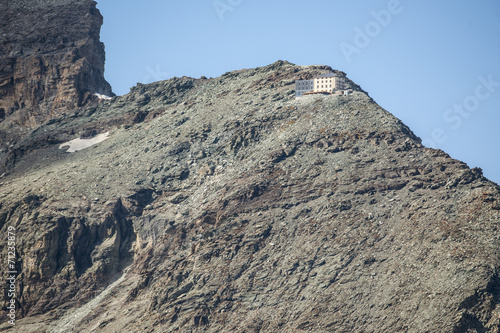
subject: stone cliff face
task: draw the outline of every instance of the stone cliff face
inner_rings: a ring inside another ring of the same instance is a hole
[[[128,95],[58,116],[26,136],[15,148],[26,151],[13,165],[0,184],[0,224],[3,233],[10,226],[15,226],[18,239],[18,320],[15,330],[22,332],[352,332],[498,332],[500,248],[498,233],[500,222],[500,187],[484,178],[479,169],[471,169],[441,151],[426,148],[409,129],[350,81],[354,93],[348,96],[311,96],[294,99],[294,80],[333,71],[327,66],[296,66],[284,61],[269,66],[227,73],[216,79],[173,78],[167,81],[134,87]],[[108,140],[72,154],[59,149],[60,144],[79,137],[88,138],[110,131]],[[6,257],[6,244],[0,244],[3,263]]]
[[[102,17],[96,7],[96,3],[90,0],[54,1],[0,1],[0,121],[25,127],[35,126],[60,113],[85,105],[94,98],[93,93],[112,95],[111,86],[104,80],[104,46],[99,39],[99,34],[102,23]],[[2,123],[2,128],[4,132],[12,127]],[[13,139],[4,133],[2,141]]]

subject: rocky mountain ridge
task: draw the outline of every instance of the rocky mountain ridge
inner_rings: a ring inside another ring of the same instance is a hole
[[[1,153],[0,164],[4,164],[6,156],[12,153],[11,146],[28,131],[57,115],[96,102],[97,98],[94,92],[112,96],[111,88],[104,78],[104,45],[100,41],[99,34],[103,19],[96,7],[96,3],[90,0],[74,1],[42,1],[29,0],[25,1],[0,1],[0,88],[0,145]]]
[[[332,71],[328,66],[297,66],[283,61],[265,67],[231,72],[214,79],[178,78],[133,88],[130,94],[54,119],[29,135],[21,145],[37,142],[36,149],[22,156],[0,185],[4,194],[0,211],[2,229],[14,224],[22,236],[19,246],[22,288],[20,326],[26,332],[101,331],[190,332],[274,331],[339,332],[358,331],[462,332],[479,327],[493,333],[498,327],[497,307],[498,227],[500,203],[498,186],[441,151],[425,148],[411,131],[353,84],[356,92],[348,96],[312,96],[294,99],[293,80]],[[60,144],[79,136],[90,137],[110,131],[109,140],[73,154],[59,149]]]
[[[294,81],[332,72],[346,76],[328,66],[298,66],[282,60],[264,67],[234,71],[213,79],[184,77],[133,87],[129,94],[106,100],[91,99],[92,92],[110,93],[101,77],[105,56],[97,35],[102,20],[92,1],[27,1],[0,2],[11,21],[16,10],[43,16],[39,31],[26,33],[26,47],[35,46],[45,34],[44,49],[32,49],[32,59],[46,59],[47,71],[20,70],[27,76],[9,82],[4,57],[0,73],[1,106],[23,102],[32,107],[10,108],[1,124],[7,146],[1,151],[0,206],[0,230],[16,230],[16,326],[2,320],[0,331],[23,332],[499,332],[500,323],[499,253],[500,187],[484,178],[479,168],[472,169],[439,150],[426,148],[410,129],[374,101],[359,86],[346,78],[352,95],[314,95],[295,99]],[[28,59],[14,50],[22,42],[0,36],[2,46],[14,51],[9,61],[20,63]],[[47,94],[30,99],[32,80],[36,86],[51,81],[54,85]],[[95,139],[86,149],[68,150],[66,143]],[[0,261],[6,264],[9,250],[7,242],[0,242]],[[60,27],[79,22],[64,40]],[[79,56],[59,62],[67,52],[85,57],[82,67]],[[62,68],[73,68],[68,75],[49,76]],[[4,305],[11,301],[6,285],[1,300]],[[87,84],[70,86],[82,74]],[[59,100],[61,109],[51,109]],[[9,311],[2,307],[2,319]]]

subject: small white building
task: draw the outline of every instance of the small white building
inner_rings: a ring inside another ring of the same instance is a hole
[[[323,92],[332,93],[337,90],[339,89],[339,79],[336,75],[332,73],[328,73],[328,74],[321,75],[313,78],[314,84],[314,92]]]
[[[340,91],[346,88],[345,78],[338,75],[334,73],[329,73],[321,75],[315,77],[311,80],[300,80],[296,81],[296,96],[298,97],[303,96],[304,93],[327,93],[332,94]]]

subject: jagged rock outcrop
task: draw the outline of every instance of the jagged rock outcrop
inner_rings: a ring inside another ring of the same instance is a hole
[[[35,126],[58,114],[87,104],[95,98],[94,93],[112,95],[111,87],[104,78],[104,46],[98,38],[103,19],[96,7],[96,2],[89,0],[68,0],[46,1],[32,0],[20,1],[1,0],[0,5],[0,78],[0,122],[2,122],[3,139],[13,142],[16,137],[6,136],[15,124],[24,127]]]
[[[294,97],[294,80],[332,71],[328,66],[298,66],[281,61],[265,67],[231,72],[215,79],[178,78],[133,88],[129,94],[54,119],[28,134],[16,147],[25,152],[15,160],[0,184],[0,224],[3,231],[14,225],[18,236],[19,316],[15,331],[24,332],[364,332],[499,332],[499,259],[500,187],[484,178],[480,169],[471,169],[439,150],[425,148],[411,130],[377,104],[353,82],[349,84],[355,92],[348,96],[320,96]],[[108,140],[72,154],[58,148],[62,143],[78,137],[90,137],[110,131]],[[5,244],[0,244],[3,263],[6,255]]]
[[[96,2],[89,0],[58,0],[50,1],[28,0],[0,1],[0,80],[0,175],[6,172],[9,168],[25,151],[14,148],[32,129],[60,114],[65,114],[86,105],[96,104],[98,99],[93,93],[98,93],[113,96],[111,88],[104,78],[104,65],[105,59],[104,46],[98,38],[103,19],[96,7]]]

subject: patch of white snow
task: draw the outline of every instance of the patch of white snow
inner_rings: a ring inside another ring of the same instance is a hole
[[[112,99],[112,97],[105,95],[97,93],[95,93],[93,94],[99,98],[99,99],[110,100]]]
[[[82,139],[80,138],[69,141],[60,145],[58,149],[63,149],[64,147],[69,146],[69,149],[65,152],[71,153],[82,150],[88,148],[105,140],[109,138],[109,132],[105,132],[107,133],[100,134],[92,138],[88,139]]]

